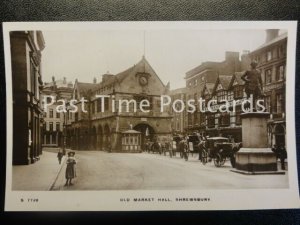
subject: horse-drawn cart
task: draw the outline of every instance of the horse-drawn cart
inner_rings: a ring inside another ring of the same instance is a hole
[[[202,152],[202,161],[204,165],[208,160],[208,159],[212,159],[213,160],[216,167],[220,167],[224,165],[226,160],[227,159],[231,159],[230,160],[232,167],[235,167],[235,154],[239,149],[241,145],[239,144],[241,143],[233,143],[229,142],[228,138],[222,137],[212,137],[207,139],[205,144],[205,148]]]

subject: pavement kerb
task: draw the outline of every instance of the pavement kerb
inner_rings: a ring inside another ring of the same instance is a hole
[[[61,166],[54,180],[47,190],[51,191],[55,185],[56,182],[58,178],[65,163],[67,157],[65,156],[64,155],[62,162],[61,161]]]

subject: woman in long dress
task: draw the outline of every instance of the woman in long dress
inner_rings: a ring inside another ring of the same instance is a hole
[[[74,156],[75,154],[75,152],[69,152],[68,154],[68,158],[66,162],[67,165],[66,170],[65,176],[66,180],[66,182],[65,186],[73,185],[72,180],[72,179],[76,177],[76,172],[75,168],[76,160]]]

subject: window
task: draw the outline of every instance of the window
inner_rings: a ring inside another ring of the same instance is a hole
[[[211,105],[213,106],[218,104],[216,102],[217,100],[217,96],[215,95],[210,99],[214,100]]]
[[[93,100],[91,103],[91,114],[94,114],[95,112],[95,102]]]
[[[43,125],[43,131],[46,131],[46,122],[44,122]]]
[[[53,109],[50,109],[49,114],[50,112],[49,118],[53,118]]]
[[[271,69],[267,69],[265,72],[265,84],[270,84],[272,81],[272,74]]]
[[[199,112],[195,111],[194,114],[194,124],[198,124],[198,116]]]
[[[152,98],[147,96],[143,96],[138,95],[134,96],[134,100],[135,100],[137,104],[136,105],[138,111],[140,109],[140,105],[141,101],[146,100],[149,102],[149,107],[145,107],[144,105],[143,109],[146,110],[152,110],[153,105],[152,102]],[[144,102],[143,104],[145,104]]]
[[[258,63],[260,62],[260,56],[257,56],[253,59]]]
[[[104,110],[107,111],[109,110],[109,100],[110,99],[106,98],[104,100]]]
[[[205,123],[206,117],[204,113],[200,113],[200,125],[205,125]]]
[[[60,112],[56,112],[56,118],[60,118]]]
[[[178,102],[176,103],[174,109],[175,107],[176,111],[180,111],[182,108],[182,104]],[[173,107],[172,106],[172,108],[173,108]]]
[[[284,65],[280,65],[282,66],[277,67],[276,76],[276,81],[279,81],[284,80],[285,74],[285,69]]]
[[[204,97],[205,101],[205,105],[207,105],[209,100],[210,100],[210,95],[208,94],[207,93]]]
[[[234,99],[234,92],[232,91],[228,91],[228,100],[230,101]]]
[[[219,103],[222,97],[222,92],[224,91],[218,91],[217,94],[217,100]]]
[[[215,115],[214,114],[210,114],[209,116],[208,114],[208,128],[214,128],[215,126]]]
[[[234,98],[236,99],[243,98],[243,94],[244,88],[243,86],[236,86],[234,89]]]
[[[48,104],[51,102],[51,98],[47,97],[46,100]]]
[[[180,129],[180,125],[179,121],[176,121],[176,130],[179,131]]]
[[[265,99],[265,107],[267,112],[271,112],[271,96],[266,96]]]
[[[56,124],[56,131],[60,131],[61,130],[60,127],[60,123],[58,121]]]
[[[228,113],[222,113],[219,118],[219,122],[220,126],[229,126],[230,124],[230,114]]]
[[[272,58],[272,53],[273,52],[269,51],[267,53],[267,61],[270,61]]]
[[[102,99],[100,98],[98,98],[96,102],[97,107],[95,108],[97,108],[97,112],[101,112],[102,110],[102,106],[101,108],[102,103]]]
[[[74,96],[75,94],[75,99],[79,99],[79,97],[77,89],[76,88],[75,92]]]
[[[75,115],[75,121],[78,121],[78,112],[76,112]]]
[[[35,88],[36,84],[35,77],[35,68],[33,63],[31,59],[30,64],[30,72],[31,88],[30,87],[31,92],[35,95]]]
[[[227,100],[227,91],[222,91],[221,94],[220,98],[221,97],[220,101],[221,100]]]
[[[276,112],[278,113],[282,113],[284,109],[284,107],[283,94],[277,94],[276,97]]]
[[[49,130],[52,131],[53,131],[53,122],[49,122]]]
[[[236,125],[241,125],[241,107],[237,107],[236,110],[235,117],[235,121]]]
[[[285,50],[283,45],[279,46],[278,50],[278,54],[280,58],[285,56]]]
[[[188,113],[188,125],[192,125],[192,114],[190,113]]]

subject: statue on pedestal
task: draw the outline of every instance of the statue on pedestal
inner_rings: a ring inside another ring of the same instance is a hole
[[[253,98],[253,102],[255,106],[258,99],[262,98],[264,96],[263,91],[263,87],[261,75],[259,70],[256,69],[257,65],[257,63],[258,62],[254,61],[250,63],[251,69],[252,70],[248,70],[242,75],[241,79],[245,81],[245,90],[248,100],[251,96],[252,94]]]

